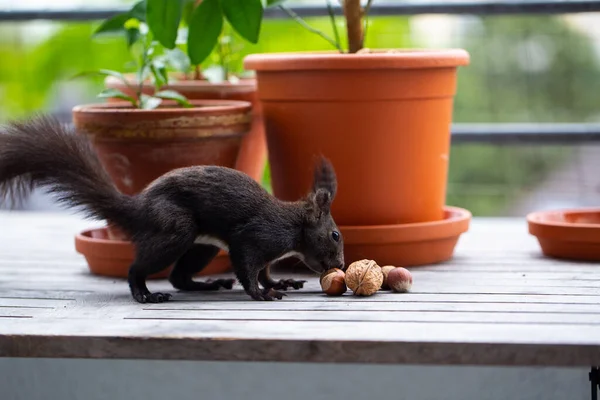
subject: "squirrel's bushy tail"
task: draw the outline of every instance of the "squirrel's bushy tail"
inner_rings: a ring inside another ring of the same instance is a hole
[[[137,210],[135,199],[119,192],[112,182],[87,138],[77,134],[54,118],[45,116],[38,116],[22,122],[12,122],[0,128],[0,204],[9,197],[13,202],[25,199],[34,187],[39,187],[56,196],[58,202],[68,207],[78,208],[90,218],[106,220],[122,226],[129,226]]]

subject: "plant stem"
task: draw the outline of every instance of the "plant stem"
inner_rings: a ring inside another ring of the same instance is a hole
[[[138,108],[142,108],[142,96],[144,80],[144,74],[145,70],[148,60],[148,51],[149,47],[148,42],[148,38],[145,34],[142,37],[143,48],[142,49],[142,61],[139,69],[138,70],[138,86],[136,95],[137,99],[136,105]]]
[[[344,5],[344,14],[346,19],[346,23],[348,40],[349,52],[354,53],[358,52],[363,46],[363,37],[362,16],[362,9],[360,4],[360,0],[345,0]]]
[[[218,48],[218,52],[219,60],[222,70],[222,78],[225,82],[226,81],[228,77],[226,57],[224,50],[224,46],[223,33],[219,39]]]
[[[368,27],[368,22],[370,9],[372,4],[373,0],[368,0],[368,2],[364,9],[363,16],[365,19],[364,27],[363,40],[363,47],[366,39]]]
[[[343,51],[340,45],[333,40],[322,32],[314,28],[309,25],[298,15],[295,12],[283,5],[278,6],[289,15],[297,22],[305,28],[311,32],[316,34],[320,36],[336,48],[341,52]]]
[[[332,25],[335,37],[335,41],[337,44],[337,48],[340,49],[341,47],[340,38],[336,23],[333,7],[330,0],[327,0],[327,7],[330,18]]]
[[[202,74],[200,69],[200,65],[195,65],[194,70],[194,80],[201,80],[202,78]]]
[[[232,52],[232,48],[231,43],[232,43],[231,39],[233,35],[230,38],[230,40],[226,42],[226,53],[228,56],[227,64],[225,65],[226,69],[225,75],[226,81],[229,81],[231,77],[232,73],[231,71],[232,67],[231,62]]]

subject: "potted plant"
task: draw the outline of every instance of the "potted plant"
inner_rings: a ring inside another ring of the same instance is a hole
[[[107,19],[95,30],[95,36],[115,33],[124,35],[129,40],[136,37],[131,30],[131,18],[146,23],[149,30],[166,50],[162,55],[154,58],[155,68],[163,73],[163,89],[177,91],[190,100],[205,99],[217,99],[247,101],[253,103],[253,119],[251,131],[244,137],[235,167],[261,182],[267,157],[266,144],[260,106],[256,93],[256,81],[232,67],[238,50],[233,31],[243,40],[253,43],[258,41],[263,14],[262,0],[244,0],[244,8],[237,1],[215,0],[142,0],[133,5],[130,10]],[[105,87],[115,89],[135,98],[134,93],[123,80],[113,76],[106,76]],[[141,87],[144,94],[151,95],[156,89],[150,80],[144,80]],[[133,74],[124,74],[131,86],[139,86],[138,77]],[[115,97],[107,101],[116,101]]]
[[[267,0],[268,7],[280,7],[301,24],[324,38],[335,48],[331,51],[254,54],[245,57],[245,68],[255,71],[266,131],[273,191],[277,197],[287,200],[298,198],[310,188],[312,159],[320,155],[328,157],[335,166],[339,182],[339,190],[332,207],[332,213],[345,235],[345,245],[348,259],[381,257],[378,261],[385,263],[422,264],[446,259],[451,255],[458,235],[466,229],[470,215],[467,210],[451,209],[445,206],[450,144],[450,131],[458,67],[469,64],[469,54],[461,49],[444,49],[440,50],[410,49],[370,50],[363,46],[368,27],[365,23],[373,0],[362,7],[360,0],[340,1],[345,21],[345,36],[338,31],[335,11],[329,0],[327,5],[332,23],[333,38],[311,27],[280,0]],[[444,249],[436,245],[436,240],[446,241]],[[402,243],[413,243],[414,247],[402,247]]]
[[[218,99],[200,100],[188,99],[180,93],[164,88],[166,81],[165,70],[155,61],[166,52],[143,21],[143,17],[137,18],[136,14],[141,8],[134,8],[126,22],[128,43],[136,62],[136,76],[138,84],[134,86],[124,75],[116,71],[102,70],[91,73],[114,77],[125,84],[129,92],[124,92],[114,88],[107,88],[98,95],[102,98],[119,98],[116,102],[80,105],[73,108],[73,122],[81,134],[89,135],[103,165],[120,191],[132,195],[138,193],[148,184],[159,176],[173,169],[187,166],[208,164],[235,167],[243,140],[250,130],[252,121],[252,106],[250,102]],[[120,231],[112,226],[104,229],[86,231],[76,237],[76,248],[85,256],[92,271],[99,274],[125,277],[134,254],[132,245]],[[222,252],[203,274],[223,272],[230,267]],[[152,94],[144,94],[142,82],[147,80],[152,83],[154,90]],[[86,72],[79,75],[91,74]]]

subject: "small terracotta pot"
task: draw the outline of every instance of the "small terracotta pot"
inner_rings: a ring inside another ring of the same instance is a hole
[[[529,233],[536,237],[544,254],[551,257],[581,261],[600,261],[600,208],[587,208],[583,209],[574,209],[539,211],[528,214],[527,218]]]
[[[132,195],[138,193],[159,176],[174,169],[194,165],[219,165],[233,168],[236,164],[243,137],[250,131],[252,118],[250,102],[216,100],[198,100],[192,102],[194,108],[175,107],[175,102],[165,102],[165,105],[153,110],[134,109],[128,102],[119,102],[76,106],[73,110],[73,123],[82,132],[90,136],[103,164],[121,192]]]
[[[420,223],[372,226],[340,226],[340,230],[344,238],[344,254],[348,265],[354,261],[362,259],[374,259],[379,265],[410,266],[428,265],[450,260],[452,256],[460,235],[468,231],[472,214],[465,209],[454,207],[444,207],[444,218],[439,221]]]
[[[267,159],[267,148],[262,117],[262,108],[257,96],[255,79],[243,79],[234,84],[226,82],[217,84],[202,80],[195,80],[187,79],[181,74],[173,74],[171,83],[165,86],[162,90],[175,90],[191,100],[200,100],[213,99],[247,101],[252,103],[253,119],[250,131],[243,139],[235,168],[247,174],[261,184]],[[135,93],[120,80],[110,76],[105,79],[105,87],[118,89],[132,97],[136,97]],[[155,91],[153,85],[148,82],[143,85],[143,93],[150,95]],[[137,82],[134,75],[125,75],[130,83],[135,86]],[[117,99],[108,99],[109,102],[120,101]]]
[[[127,278],[129,268],[135,256],[135,248],[131,242],[122,240],[111,239],[106,228],[92,229],[83,231],[75,237],[75,246],[77,251],[84,256],[92,273],[99,275],[121,278]],[[230,267],[230,262],[227,254],[221,251],[213,261],[202,271],[197,276],[203,276],[217,274],[227,271]],[[148,278],[152,279],[166,278],[174,266],[170,266],[165,270]]]
[[[150,182],[173,169],[196,165],[218,165],[235,168],[242,141],[250,130],[252,121],[251,103],[243,101],[211,100],[193,100],[193,108],[176,107],[176,103],[167,101],[157,109],[151,110],[133,109],[129,103],[119,102],[78,106],[73,109],[73,122],[82,134],[89,135],[103,165],[119,190],[123,193],[133,195],[143,190]],[[109,243],[101,243],[95,247],[86,246],[77,248],[85,255],[92,273],[111,276],[126,276],[129,266],[126,261],[132,261],[132,257],[125,259],[110,255],[113,250],[132,246],[117,226],[109,225],[105,233],[106,239],[115,240],[114,247]],[[206,272],[225,272],[229,267],[227,255],[222,255],[207,267]],[[108,251],[105,259],[99,256],[103,251]],[[96,252],[99,245],[102,251]]]
[[[443,220],[444,216],[453,104],[457,81],[457,67],[469,64],[468,52],[459,49],[441,50],[411,50],[402,51],[383,51],[348,54],[329,52],[255,54],[245,57],[245,69],[256,71],[259,98],[262,103],[274,194],[283,200],[295,200],[310,190],[314,158],[322,154],[332,161],[339,179],[338,193],[332,207],[333,215],[339,225],[391,225]]]

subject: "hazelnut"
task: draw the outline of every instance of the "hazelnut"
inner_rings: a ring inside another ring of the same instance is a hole
[[[381,289],[386,290],[390,290],[390,288],[387,282],[387,278],[390,271],[396,268],[397,267],[391,266],[383,266],[381,268],[383,275],[383,281]]]
[[[397,267],[392,270],[388,273],[387,280],[388,285],[396,292],[406,292],[410,290],[412,286],[413,280],[412,275],[408,269],[401,267]]]
[[[333,268],[325,271],[321,274],[320,280],[320,284],[323,290],[327,295],[332,296],[339,296],[347,291],[347,287],[345,281],[345,274],[342,270],[337,268]]]
[[[376,263],[375,261],[366,259],[352,262],[346,270],[346,285],[353,291],[355,295],[368,296],[374,294],[380,289],[383,282],[383,274],[380,267]]]

